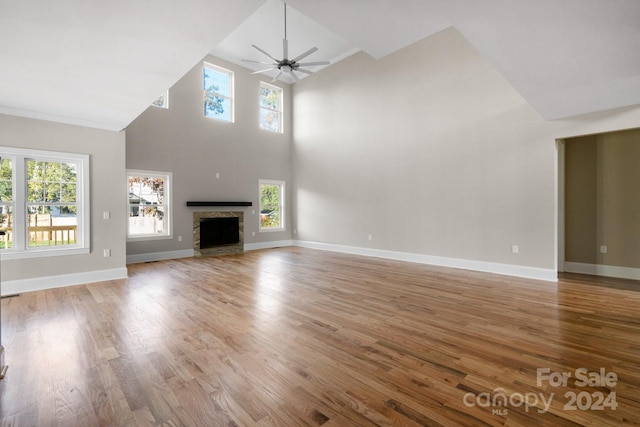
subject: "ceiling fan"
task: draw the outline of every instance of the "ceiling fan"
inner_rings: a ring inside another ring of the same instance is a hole
[[[318,47],[313,47],[292,59],[288,58],[287,22],[287,4],[283,0],[284,10],[284,29],[283,50],[282,59],[277,59],[264,50],[255,45],[253,47],[274,61],[275,62],[263,62],[243,59],[242,61],[268,65],[272,67],[251,73],[256,74],[272,70],[278,70],[279,72],[276,77],[271,81],[275,82],[285,73],[291,76],[295,81],[299,81],[299,77],[294,73],[298,72],[308,74],[313,74],[313,72],[299,67],[322,65],[329,65],[330,61],[302,62],[298,62],[318,50]]]

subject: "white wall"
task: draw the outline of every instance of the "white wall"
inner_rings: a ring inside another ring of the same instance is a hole
[[[556,138],[640,126],[640,110],[628,109],[551,122],[544,121],[509,84],[455,29],[451,28],[377,61],[361,53],[332,66],[294,86],[294,143],[293,147],[295,219],[298,240],[308,245],[390,256],[401,254],[423,261],[550,279],[556,276]],[[512,245],[519,246],[519,254],[512,253]]]
[[[125,143],[124,132],[115,132],[4,115],[0,115],[0,145],[22,148],[90,154],[91,220],[91,253],[84,255],[61,256],[16,260],[2,260],[2,294],[8,294],[36,289],[126,277],[125,215],[126,207],[123,195],[125,154]],[[103,211],[111,211],[111,220],[103,220]],[[111,249],[111,256],[104,258],[103,253],[104,249]]]

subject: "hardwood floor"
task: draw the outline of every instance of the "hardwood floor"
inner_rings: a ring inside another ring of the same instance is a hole
[[[640,424],[640,283],[626,281],[623,286],[606,286],[606,280],[566,274],[557,284],[291,247],[221,257],[195,258],[129,265],[129,279],[27,293],[2,300],[3,341],[9,370],[0,384],[0,421],[7,426],[161,425],[166,426],[373,426],[489,425],[608,426]],[[582,375],[599,384],[583,385]],[[563,386],[561,372],[571,374]]]

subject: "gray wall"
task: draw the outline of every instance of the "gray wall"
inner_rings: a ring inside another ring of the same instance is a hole
[[[99,271],[126,269],[125,220],[126,204],[123,195],[124,182],[125,146],[124,132],[115,132],[4,115],[0,115],[0,145],[21,148],[90,154],[91,222],[91,253],[86,255],[60,256],[18,260],[2,260],[2,282],[18,280],[43,278],[96,272],[91,278],[95,281],[100,279]],[[110,211],[111,219],[103,220],[103,211]],[[103,249],[111,249],[111,257],[104,258]]]
[[[207,57],[205,61],[234,71],[235,85],[235,123],[227,123],[203,116],[203,102],[202,63],[198,64],[169,90],[170,109],[150,107],[126,128],[126,165],[128,169],[135,169],[171,172],[174,180],[173,193],[173,238],[169,240],[131,242],[127,243],[127,255],[134,255],[193,249],[193,212],[211,210],[235,210],[239,208],[186,208],[186,202],[196,200],[219,201],[252,201],[254,207],[240,208],[244,213],[244,239],[246,244],[292,239],[291,226],[286,231],[259,233],[258,228],[258,182],[259,178],[287,181],[287,188],[291,189],[291,101],[289,84],[273,83],[284,88],[285,131],[282,135],[262,130],[258,126],[259,114],[258,98],[260,80],[270,83],[271,78],[252,74],[248,70],[217,58]],[[178,236],[182,236],[182,242],[178,242]],[[291,218],[290,208],[287,217]],[[217,172],[221,178],[214,177]]]
[[[550,122],[544,121],[510,85],[455,29],[451,28],[377,61],[361,52],[294,86],[294,136],[293,155],[297,238],[303,241],[403,252],[552,270],[556,269],[557,223],[556,138],[640,126],[640,110],[631,108]],[[519,254],[512,253],[512,245],[519,245]]]
[[[634,268],[640,268],[640,199],[639,195],[640,171],[637,164],[640,157],[640,130],[629,130],[575,138],[566,140],[566,261],[582,263]],[[607,253],[600,253],[600,245],[607,245]]]

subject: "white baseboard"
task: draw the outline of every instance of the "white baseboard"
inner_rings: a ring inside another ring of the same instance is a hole
[[[193,257],[194,253],[194,249],[187,249],[185,250],[167,251],[161,252],[127,255],[126,260],[127,264],[131,264],[156,261]],[[288,246],[293,246],[293,240],[283,240],[281,241],[272,241],[268,242],[244,244],[244,250],[247,251]]]
[[[367,256],[418,263],[430,265],[463,269],[489,273],[520,277],[554,282],[558,280],[556,271],[552,269],[546,269],[531,267],[487,262],[418,254],[357,247],[322,243],[305,241],[294,241],[296,246]]]
[[[10,295],[39,290],[105,281],[123,279],[128,277],[127,269],[123,267],[114,269],[94,271],[61,275],[6,281],[2,283],[2,295]]]
[[[569,262],[564,262],[565,272],[584,274],[619,278],[635,280],[640,280],[640,268],[635,268],[604,265],[583,263]]]
[[[127,255],[126,260],[127,264],[131,264],[165,260],[182,258],[193,257],[194,255],[194,249],[187,249],[185,250],[180,250],[160,252],[129,255]]]
[[[268,249],[280,247],[293,246],[294,244],[293,240],[282,240],[280,241],[273,241],[257,243],[250,243],[244,245],[244,249],[248,251],[253,250]]]

